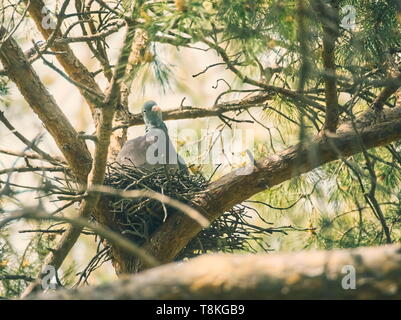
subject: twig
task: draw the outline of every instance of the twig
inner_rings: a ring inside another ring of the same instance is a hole
[[[50,156],[52,160],[53,161],[46,159],[40,155],[38,154],[26,152],[22,152],[16,151],[6,148],[0,147],[0,153],[18,157],[31,159],[36,160],[44,160],[53,163],[57,163],[66,164],[65,159],[64,161],[61,157],[55,156]]]
[[[23,275],[0,275],[0,280],[23,280],[29,282],[33,282],[35,279],[31,277]]]
[[[2,229],[5,225],[14,220],[18,220],[23,218],[28,219],[47,220],[54,221],[65,222],[81,228],[87,228],[93,230],[97,234],[106,239],[118,245],[129,253],[139,257],[149,266],[154,267],[160,264],[152,257],[147,254],[144,250],[120,235],[105,227],[89,222],[82,218],[72,218],[50,215],[39,208],[26,208],[26,209],[15,213],[8,217],[0,221],[0,229]]]
[[[1,170],[0,171],[0,175],[9,173],[13,172],[17,172],[21,173],[26,172],[48,171],[49,172],[67,172],[69,169],[65,167],[12,167],[14,168],[9,168]]]
[[[4,112],[0,111],[0,121],[21,141],[29,148],[33,150],[37,153],[44,159],[50,162],[51,163],[57,163],[58,161],[50,155],[47,153],[43,151],[35,144],[31,141],[26,138],[13,127],[13,126],[7,119],[4,115]]]

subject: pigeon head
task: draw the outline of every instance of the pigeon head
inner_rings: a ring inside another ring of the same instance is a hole
[[[142,113],[145,124],[147,129],[151,128],[155,128],[164,129],[165,125],[162,119],[162,112],[160,107],[153,101],[146,101],[142,108]]]

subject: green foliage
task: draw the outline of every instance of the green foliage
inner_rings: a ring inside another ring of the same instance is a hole
[[[36,233],[27,242],[23,250],[12,245],[13,241],[10,236],[11,232],[7,229],[0,230],[0,297],[9,299],[12,298],[18,298],[31,281],[33,281],[39,272],[43,264],[45,258],[48,254],[50,249],[54,247],[56,243],[55,238],[55,234],[49,233],[50,234]],[[62,276],[59,280],[63,286],[71,285],[74,280],[76,271],[76,267],[73,262],[62,272]],[[34,223],[35,228],[42,229],[46,229],[48,225],[41,223]]]
[[[357,14],[357,18],[358,28],[344,45],[343,51],[345,60],[351,59],[352,63],[361,63],[382,65],[385,61],[386,55],[401,47],[401,34],[399,28],[399,24],[397,20],[397,9],[396,1],[375,1],[377,0],[359,1],[352,0],[350,1],[342,1],[343,5],[348,4],[354,6]]]
[[[323,12],[317,12],[306,2],[306,12],[300,17],[298,1],[260,0],[222,0],[208,1],[194,0],[175,2],[146,2],[142,8],[141,16],[152,41],[162,44],[166,43],[179,48],[205,43],[223,58],[218,48],[226,53],[232,67],[244,76],[261,82],[268,67],[281,67],[279,74],[273,76],[268,84],[296,91],[301,74],[302,62],[309,63],[305,89],[313,99],[324,106],[324,72],[321,54],[323,31],[321,20]],[[377,209],[369,205],[367,194],[375,188],[373,197],[378,201],[394,241],[399,238],[400,159],[396,157],[401,148],[394,143],[392,153],[386,148],[378,148],[362,154],[326,165],[312,172],[257,195],[252,199],[269,204],[267,214],[275,216],[277,223],[283,222],[302,227],[305,232],[289,241],[300,241],[301,245],[285,244],[290,248],[316,247],[320,248],[349,247],[386,243],[382,224],[378,218]],[[366,109],[379,90],[371,83],[389,76],[389,56],[400,51],[401,45],[400,19],[396,1],[381,1],[339,0],[339,22],[346,18],[345,6],[354,6],[356,28],[340,27],[335,54],[338,75],[343,78],[338,83],[341,105],[346,109],[340,119],[349,119],[355,116],[357,111]],[[321,129],[325,117],[324,110],[319,110],[306,105],[299,107],[299,101],[280,95],[275,95],[264,110],[261,120],[271,128],[278,129],[265,141],[258,141],[254,158],[259,158],[281,150],[299,140],[301,123],[304,127],[305,141]],[[229,92],[243,89],[243,78],[236,77],[230,84]],[[174,80],[174,73],[162,73],[161,79]],[[363,98],[354,99],[355,89],[365,93]],[[303,19],[306,29],[302,35],[299,27],[299,19]],[[311,154],[310,158],[317,158],[319,154]],[[306,52],[302,51],[302,45],[306,46]],[[373,169],[374,177],[369,169]],[[156,53],[156,59],[161,57]]]
[[[27,245],[24,251],[20,252],[14,248],[9,237],[9,232],[7,229],[3,229],[0,233],[0,296],[4,298],[10,298],[19,297],[29,283],[36,275],[39,269],[48,248],[53,244],[48,241],[43,241],[38,235],[32,238]],[[11,276],[16,276],[16,278],[8,278]],[[46,246],[46,252],[44,250],[44,246]]]
[[[306,12],[301,14],[298,0],[247,0],[137,1],[123,0],[116,8],[126,14],[132,11],[131,17],[137,26],[147,31],[150,44],[142,53],[141,67],[135,67],[125,79],[127,83],[134,80],[141,84],[134,91],[143,93],[152,85],[165,90],[180,86],[174,68],[185,68],[178,59],[169,57],[165,52],[172,49],[195,48],[216,53],[216,61],[235,73],[234,80],[224,80],[228,89],[220,97],[222,101],[239,93],[250,94],[275,91],[270,87],[289,90],[296,94],[302,94],[315,105],[281,93],[274,94],[255,119],[254,128],[268,128],[263,138],[258,138],[254,154],[256,159],[276,153],[299,141],[308,144],[310,137],[319,133],[325,120],[324,71],[322,56],[323,30],[321,20],[323,14],[312,9],[305,0]],[[378,148],[322,166],[298,178],[294,178],[253,197],[250,206],[264,212],[265,218],[278,226],[274,237],[266,237],[265,242],[278,242],[277,249],[298,250],[304,248],[343,248],[387,243],[385,228],[389,230],[392,242],[401,240],[401,143],[395,143],[389,146]],[[386,79],[392,70],[389,61],[401,53],[400,13],[396,1],[368,0],[340,0],[340,20],[344,19],[343,7],[352,5],[356,14],[356,28],[351,30],[341,26],[336,42],[335,61],[337,74],[341,121],[352,119],[361,111],[369,107],[381,88],[375,81]],[[33,237],[22,254],[13,248],[6,230],[0,232],[0,276],[15,275],[34,276],[53,242],[50,238],[39,234]],[[1,280],[0,296],[18,297],[28,282],[23,280]],[[0,76],[0,101],[5,103],[9,92],[6,79]],[[302,77],[306,77],[304,92],[298,88]],[[126,47],[124,58],[128,59],[131,47]],[[320,155],[313,152],[308,158],[316,160]],[[65,273],[69,275],[76,270],[72,265]],[[305,30],[300,29],[300,22],[304,22]],[[372,198],[376,200],[379,207],[372,204]],[[308,73],[302,73],[306,64]]]
[[[7,105],[9,101],[8,100],[9,90],[7,78],[3,77],[0,76],[0,103]]]
[[[6,96],[9,92],[7,84],[6,78],[4,78],[0,77],[0,96]]]

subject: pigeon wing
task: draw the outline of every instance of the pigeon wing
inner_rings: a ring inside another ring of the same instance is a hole
[[[134,139],[127,141],[119,153],[116,160],[119,164],[124,165],[129,165],[139,167],[148,167],[146,160],[146,156],[147,148],[149,147],[150,143],[147,141],[146,136],[141,136]]]
[[[187,167],[182,157],[178,155],[168,135],[163,139],[159,139],[160,135],[165,133],[160,129],[151,129],[144,135],[128,141],[126,142],[118,155],[116,160],[119,164],[135,166],[140,168],[153,169],[166,165],[168,170],[172,169],[175,170],[187,170]],[[148,152],[148,148],[153,145],[152,151],[157,150],[155,154],[154,154],[160,162],[156,163],[149,163],[146,157]]]

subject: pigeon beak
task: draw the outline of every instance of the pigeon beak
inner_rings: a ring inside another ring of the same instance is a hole
[[[153,106],[151,110],[154,112],[160,112],[161,110],[162,109],[158,106],[157,105]]]

